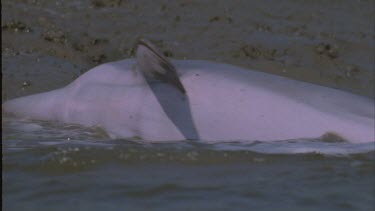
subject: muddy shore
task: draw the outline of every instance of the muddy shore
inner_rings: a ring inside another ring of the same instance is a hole
[[[374,39],[374,1],[359,0],[301,1],[289,0],[281,2],[274,0],[252,2],[244,0],[227,1],[221,0],[194,1],[188,0],[164,1],[129,0],[84,0],[80,1],[66,0],[2,0],[2,100],[57,88],[67,84],[89,69],[101,63],[132,57],[134,53],[134,42],[141,37],[149,38],[161,49],[165,55],[175,59],[194,59],[211,60],[232,64],[345,90],[374,98]]]

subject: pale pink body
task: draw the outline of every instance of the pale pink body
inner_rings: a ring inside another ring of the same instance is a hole
[[[251,140],[268,141],[307,138],[317,138],[328,132],[333,132],[351,142],[373,142],[375,138],[374,103],[372,99],[329,88],[293,80],[277,76],[228,65],[205,61],[184,61],[172,61],[180,74],[180,79],[185,88],[189,98],[193,121],[201,139],[208,141],[224,141]],[[44,93],[24,97],[8,101],[3,104],[3,111],[37,119],[54,120],[91,126],[101,126],[113,137],[131,138],[136,136],[148,141],[160,141],[181,140],[185,138],[166,115],[141,74],[135,71],[135,60],[129,59],[101,65],[92,69],[64,88]]]

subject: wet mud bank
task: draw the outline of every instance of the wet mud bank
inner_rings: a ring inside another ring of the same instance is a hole
[[[228,63],[340,89],[367,96],[374,97],[374,11],[374,1],[299,1],[268,1],[252,2],[243,0],[231,1],[218,0],[202,1],[179,0],[175,1],[88,0],[78,1],[16,0],[2,0],[2,100],[57,88],[67,84],[92,67],[105,62],[129,58],[134,54],[134,43],[138,38],[143,37],[150,39],[160,48],[166,56],[176,59],[201,59]]]

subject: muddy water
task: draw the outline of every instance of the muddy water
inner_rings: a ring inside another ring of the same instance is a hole
[[[130,210],[342,210],[375,210],[375,193],[374,144],[329,143],[309,140],[262,143],[251,140],[247,143],[226,143],[211,145],[193,142],[186,142],[163,144],[151,144],[109,139],[100,129],[5,117],[3,121],[2,145],[3,161],[3,210],[118,210],[126,208]],[[177,59],[205,59],[228,63],[333,87],[368,96],[374,97],[374,1],[322,1],[262,1],[254,2],[241,0],[227,1],[192,1],[184,0],[170,1],[90,0],[74,1],[2,0],[2,99],[6,99],[49,90],[66,85],[90,68],[102,63],[131,57],[134,53],[134,43],[137,38],[144,37],[153,41],[165,55]]]
[[[375,147],[373,143],[361,144],[354,144],[338,142],[323,142],[316,140],[302,140],[278,141],[271,143],[264,143],[255,141],[208,144],[197,141],[162,143],[146,143],[123,140],[109,140],[102,131],[96,128],[83,128],[79,126],[6,117],[3,121],[3,210],[184,210],[374,210],[375,183],[374,178]]]

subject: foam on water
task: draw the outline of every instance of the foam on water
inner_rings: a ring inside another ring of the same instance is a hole
[[[363,153],[374,151],[375,149],[374,143],[360,143],[358,144],[337,142],[335,143],[329,143],[319,140],[304,140],[299,140],[287,141],[261,142],[255,142],[254,144],[246,145],[245,146],[240,144],[236,145],[225,143],[227,144],[218,144],[215,146],[219,149],[230,150],[240,150],[244,147],[252,151],[261,153],[280,154],[287,154],[310,153],[316,153],[334,155],[343,155]]]

